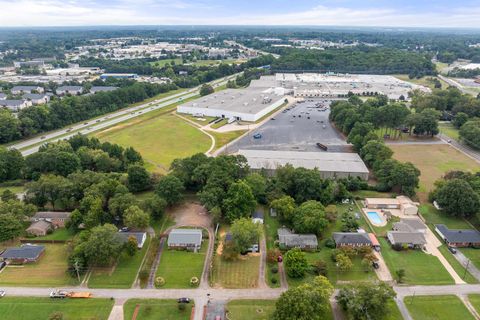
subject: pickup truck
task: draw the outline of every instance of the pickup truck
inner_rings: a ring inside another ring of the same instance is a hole
[[[53,290],[50,294],[50,298],[62,299],[67,298],[89,298],[93,295],[89,292],[69,292],[65,290]]]

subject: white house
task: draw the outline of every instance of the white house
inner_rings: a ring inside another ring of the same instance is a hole
[[[5,107],[14,112],[17,112],[27,107],[32,106],[32,104],[30,101],[24,100],[0,100],[0,107]]]
[[[37,86],[15,86],[11,89],[11,93],[16,95],[19,94],[27,93],[31,93],[34,91],[39,93],[43,93],[44,91],[43,87]]]
[[[83,87],[79,86],[60,86],[62,87],[58,87],[56,90],[57,95],[64,95],[68,94],[73,95],[78,95],[82,93],[83,91]]]
[[[23,95],[23,97],[24,99],[30,101],[34,105],[38,105],[45,104],[49,102],[50,98],[48,95],[44,94],[37,94],[27,93]]]

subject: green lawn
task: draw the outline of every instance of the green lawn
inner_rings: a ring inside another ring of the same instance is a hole
[[[470,259],[473,264],[478,268],[480,269],[480,249],[472,248],[460,248],[461,252],[469,259]]]
[[[398,308],[398,307],[393,299],[392,299],[388,302],[388,306],[389,312],[386,316],[384,320],[403,320],[403,317]]]
[[[217,129],[227,124],[228,123],[228,119],[222,119],[222,120],[216,123],[213,123],[210,127],[210,128],[215,129]]]
[[[22,266],[7,266],[0,274],[0,285],[31,286],[43,286],[50,287],[70,285],[78,285],[77,281],[66,273],[67,267],[67,245],[63,244],[45,244],[45,251],[42,257],[36,263],[26,264]]]
[[[446,245],[443,245],[438,248],[439,250],[453,268],[458,275],[466,282],[470,284],[473,284],[478,283],[478,280],[469,273],[468,270],[465,274],[465,268],[458,261],[448,249]],[[480,254],[480,251],[478,251],[478,254]]]
[[[440,132],[448,136],[453,139],[458,140],[459,138],[459,130],[456,128],[450,123],[440,123],[439,126]]]
[[[209,130],[207,130],[215,139],[215,146],[213,150],[217,150],[225,145],[230,142],[238,138],[246,132],[248,130],[240,130],[232,131],[221,133]]]
[[[0,189],[0,195],[3,194],[4,191],[9,190],[14,193],[21,193],[25,191],[25,187],[23,186],[1,186]]]
[[[0,299],[0,318],[3,320],[29,320],[48,319],[51,314],[55,312],[61,312],[66,320],[88,320],[92,319],[107,320],[113,305],[114,301],[109,299],[91,298],[93,299],[66,299],[62,300],[39,297],[11,297],[7,296]]]
[[[155,61],[150,62],[151,65],[157,67],[164,67],[167,63],[170,64],[174,61],[175,65],[179,65],[183,64],[183,60],[181,58],[177,58],[175,59],[163,59]]]
[[[190,279],[194,276],[201,279],[204,263],[208,246],[208,240],[203,242],[200,252],[196,253],[188,251],[173,250],[169,250],[165,241],[160,263],[158,267],[156,275],[165,278],[165,285],[161,288],[190,288]]]
[[[129,146],[133,147],[141,153],[146,162],[152,163],[155,170],[163,173],[167,172],[172,161],[177,158],[184,158],[194,154],[207,151],[211,144],[211,139],[205,134],[187,122],[172,114],[165,114],[159,116],[117,125],[98,134],[101,141],[107,141],[121,145],[125,147]]]
[[[472,295],[468,295],[468,299],[473,306],[477,311],[478,312],[480,312],[480,294],[470,294]]]
[[[190,320],[191,308],[194,306],[193,303],[188,304],[184,311],[179,311],[177,301],[173,299],[166,300],[154,299],[129,299],[124,305],[124,320],[131,320],[136,306],[140,306],[137,320]]]
[[[371,190],[360,190],[352,192],[353,196],[362,198],[363,199],[371,197],[378,198],[391,198],[392,194],[387,192],[382,192]]]
[[[116,266],[112,274],[111,268],[104,269],[100,268],[93,270],[87,285],[91,288],[130,288],[134,282],[139,269],[150,242],[150,237],[148,236],[142,249],[136,252],[133,258],[123,251]]]
[[[188,119],[196,123],[201,126],[203,126],[208,125],[210,121],[211,121],[216,118],[214,117],[210,117],[206,116],[202,117],[196,117],[192,115],[188,114],[178,114],[181,115],[183,117]]]
[[[418,85],[422,85],[427,87],[431,89],[434,89],[434,82],[430,79],[437,78],[435,77],[430,76],[426,76],[419,78],[415,78],[411,79],[405,74],[396,74],[395,77],[401,80],[413,83]],[[442,88],[445,89],[449,86],[447,83],[442,80],[438,79],[441,83],[442,84]]]
[[[228,318],[231,320],[266,320],[270,319],[275,309],[275,300],[234,300],[227,303],[226,309],[228,313]]]
[[[450,216],[441,211],[437,210],[433,205],[429,204],[423,204],[419,207],[419,211],[425,219],[428,224],[432,225],[439,224],[443,224],[452,229],[470,229],[472,228],[467,221],[462,218]]]
[[[264,232],[266,239],[267,246],[267,250],[275,248],[274,243],[277,238],[277,230],[280,226],[280,223],[276,217],[271,217],[269,213],[269,208],[264,208]],[[266,281],[269,286],[273,288],[280,287],[280,282],[279,275],[271,272],[272,267],[277,266],[277,263],[267,263],[266,268]],[[278,279],[276,283],[272,283],[272,278]]]
[[[464,320],[475,319],[458,297],[454,295],[445,295],[441,296],[425,296],[405,297],[404,301],[410,313],[414,320],[445,320],[460,319]]]
[[[40,240],[63,240],[65,241],[71,239],[75,234],[72,230],[64,228],[60,228],[58,229],[57,229],[51,234],[45,236],[35,237],[35,239]]]
[[[404,281],[405,283],[413,285],[437,285],[454,284],[454,281],[450,275],[440,262],[437,257],[425,253],[420,250],[408,250],[396,251],[392,249],[387,240],[383,238],[378,238],[382,249],[381,253],[392,275],[395,275],[396,270],[404,269],[406,274]]]

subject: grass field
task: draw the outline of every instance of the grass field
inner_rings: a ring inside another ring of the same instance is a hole
[[[426,76],[416,79],[418,78],[411,79],[405,74],[397,74],[393,76],[397,78],[399,78],[398,79],[416,84],[425,86],[431,89],[434,89],[434,82],[429,79],[435,78],[437,77]],[[442,88],[445,89],[449,86],[447,83],[442,80],[439,79],[442,85]]]
[[[440,132],[456,140],[459,140],[459,130],[454,127],[451,123],[439,123],[439,126]]]
[[[480,269],[480,249],[470,248],[460,248],[461,252],[469,259],[470,259],[473,264],[478,268]]]
[[[454,295],[445,295],[441,296],[425,296],[405,297],[404,301],[410,313],[414,320],[443,320],[460,319],[464,320],[475,319],[458,297]]]
[[[191,310],[193,303],[188,304],[184,311],[179,311],[177,301],[173,299],[164,300],[156,299],[129,299],[124,305],[124,320],[131,320],[137,304],[140,306],[137,320],[186,320],[190,320]]]
[[[211,125],[210,128],[215,129],[217,129],[227,124],[228,123],[228,119],[222,119],[222,120],[218,122]]]
[[[119,125],[102,132],[96,135],[102,141],[106,141],[119,144],[125,147],[131,146],[141,153],[145,160],[153,165],[155,171],[165,173],[174,159],[187,157],[200,152],[204,152],[208,150],[211,144],[211,139],[192,125],[172,114],[166,114],[160,116]]]
[[[386,239],[380,237],[379,241],[382,249],[382,255],[392,275],[395,275],[396,270],[405,269],[405,275],[404,282],[408,284],[423,285],[437,285],[454,284],[454,281],[450,275],[440,262],[438,258],[432,255],[427,254],[419,250],[408,250],[396,251],[391,248]]]
[[[467,296],[470,302],[477,311],[478,312],[480,312],[480,294],[472,294]]]
[[[429,145],[394,145],[390,144],[389,146],[394,152],[393,158],[405,162],[411,162],[421,171],[420,182],[420,186],[418,191],[418,195],[421,201],[426,201],[429,192],[433,189],[434,182],[442,177],[446,173],[453,170],[476,171],[480,169],[479,164],[459,151],[448,145],[441,144]]]
[[[4,191],[9,190],[14,193],[19,193],[24,192],[25,188],[24,186],[8,186],[2,187],[4,186],[0,187],[0,195],[3,194]]]
[[[250,255],[241,257],[237,260],[233,261],[225,261],[218,253],[213,260],[213,269],[211,272],[211,281],[213,287],[230,288],[255,288],[258,284],[259,270],[260,258],[258,255],[254,256]]]
[[[235,300],[228,302],[226,308],[228,311],[228,318],[231,320],[266,320],[270,319],[272,315],[275,310],[275,300]]]
[[[148,237],[144,244],[143,248],[135,253],[136,254],[132,257],[123,251],[112,274],[111,272],[111,268],[105,269],[95,269],[92,273],[87,284],[91,288],[129,288],[132,286],[150,242],[150,237]]]
[[[164,67],[167,63],[170,64],[173,62],[176,64],[174,65],[180,65],[184,62],[183,61],[181,58],[177,58],[175,59],[164,59],[150,62],[150,65],[157,67]]]
[[[72,230],[64,228],[61,228],[57,229],[51,234],[45,236],[35,237],[36,240],[63,240],[65,241],[71,239],[75,234]]]
[[[51,287],[69,285],[76,285],[77,281],[66,274],[67,266],[67,245],[61,244],[45,244],[45,251],[43,256],[36,263],[26,264],[22,266],[13,266],[5,268],[0,274],[0,285],[34,286],[46,286]]]
[[[203,242],[200,252],[196,253],[188,251],[169,250],[165,242],[164,246],[164,250],[163,250],[160,263],[158,267],[156,275],[165,278],[165,285],[161,288],[190,288],[190,279],[194,276],[201,279],[204,263],[208,246],[208,240]]]
[[[236,139],[245,133],[248,130],[239,130],[221,133],[213,131],[207,130],[212,136],[214,136],[216,142],[213,150],[217,150],[225,145],[230,142]]]
[[[93,319],[104,320],[108,319],[109,314],[113,306],[114,301],[109,299],[102,299],[98,298],[88,299],[68,299],[62,300],[39,297],[6,297],[0,299],[0,318],[3,320],[29,320],[48,319],[51,314],[55,312],[61,312],[66,320],[88,320]]]

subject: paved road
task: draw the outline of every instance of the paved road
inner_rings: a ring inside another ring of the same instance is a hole
[[[438,133],[438,137],[447,143],[450,141],[449,143],[450,145],[466,155],[471,158],[478,162],[480,162],[480,151],[472,148],[463,144],[460,142],[448,136],[443,133]]]
[[[456,250],[458,251],[453,255],[460,263],[465,269],[466,266],[469,273],[478,280],[480,281],[480,270],[463,254],[460,250]],[[460,275],[463,276],[463,273]]]
[[[265,275],[266,277],[266,251],[267,253],[266,234],[262,234],[259,245],[260,253],[261,257],[260,258],[259,272],[258,285],[259,288],[268,288],[268,284],[267,286]]]
[[[84,123],[72,125],[67,128],[46,133],[41,137],[37,137],[22,141],[12,145],[9,148],[24,149],[21,153],[25,156],[37,152],[40,144],[46,142],[52,142],[68,138],[79,133],[85,134],[89,134],[95,131],[106,128],[124,121],[140,116],[145,113],[160,109],[170,105],[195,96],[199,94],[199,86],[192,89],[137,106],[120,110],[97,119],[85,120]],[[230,79],[237,76],[238,74],[237,74],[210,82],[215,87],[223,85]]]

